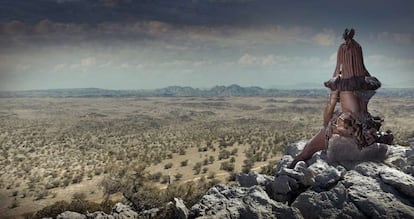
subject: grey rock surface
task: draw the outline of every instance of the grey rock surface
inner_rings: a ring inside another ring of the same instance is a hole
[[[184,201],[180,198],[174,198],[175,206],[174,210],[175,216],[175,218],[180,219],[184,219],[188,218],[189,211],[187,207],[185,206]]]
[[[311,186],[315,186],[323,188],[327,188],[332,185],[336,184],[344,173],[343,173],[339,170],[333,166],[331,166],[325,162],[321,160],[319,160],[314,163],[308,168],[309,174],[307,175],[313,176],[315,180],[308,180],[310,181],[314,181],[314,184]]]
[[[111,215],[116,219],[133,219],[138,218],[138,213],[132,210],[132,208],[128,206],[121,203],[116,203],[114,207],[112,208]]]
[[[225,185],[216,185],[208,191],[206,195],[204,195],[200,201],[191,208],[189,218],[243,218],[247,219],[270,218],[303,218],[298,209],[295,208],[270,199],[266,192],[259,186],[254,186],[249,188],[241,187],[229,187]]]
[[[381,169],[379,175],[382,181],[387,184],[393,187],[400,192],[407,196],[413,200],[414,200],[414,177],[397,170],[389,168],[383,168],[385,169]]]
[[[347,191],[344,185],[340,184],[330,190],[321,192],[317,192],[312,190],[308,190],[300,194],[296,199],[292,206],[298,208],[304,216],[306,218],[312,219],[321,218],[351,218],[355,219],[360,218],[366,218],[366,216],[361,212],[358,209],[353,203],[348,200],[348,196]]]
[[[289,155],[293,157],[294,157],[300,153],[298,152],[301,152],[305,146],[307,142],[308,141],[298,141],[300,142],[293,143],[286,146],[284,152],[285,155]]]
[[[266,185],[274,180],[274,177],[256,173],[255,172],[251,172],[247,174],[243,173],[240,173],[236,174],[236,180],[242,188],[243,187],[250,187],[256,185],[266,186]]]
[[[159,208],[153,208],[151,209],[145,210],[139,213],[139,218],[157,218],[158,214],[159,214],[160,210]]]
[[[381,161],[385,160],[389,152],[387,151],[389,150],[388,145],[384,144],[375,143],[369,146],[359,149],[358,145],[355,142],[353,138],[340,136],[341,135],[334,134],[329,141],[329,146],[327,152],[327,157],[329,162],[346,161]]]
[[[278,174],[281,170],[283,168],[287,168],[289,164],[293,161],[293,157],[289,155],[284,155],[278,163],[275,168],[275,174],[278,175]]]
[[[414,177],[406,172],[410,164],[413,155],[412,148],[397,146],[389,146],[388,157],[384,162],[372,161],[351,160],[329,163],[325,152],[317,152],[306,163],[298,162],[294,169],[287,169],[288,161],[292,160],[289,155],[285,155],[277,166],[275,179],[270,190],[271,197],[280,202],[287,202],[300,210],[304,218],[414,218]],[[296,151],[291,144],[289,151]],[[292,181],[296,182],[296,186],[292,186]]]
[[[76,212],[66,211],[60,214],[55,218],[59,219],[86,219],[86,216],[82,214]]]
[[[95,212],[86,214],[86,218],[91,219],[114,219],[114,216],[110,215],[107,214],[101,211],[99,211]]]
[[[392,187],[388,186],[378,179],[369,176],[365,176],[353,170],[347,172],[343,183],[347,188],[350,201],[354,203],[363,214],[370,218],[414,218],[414,209],[411,202],[398,195]]]

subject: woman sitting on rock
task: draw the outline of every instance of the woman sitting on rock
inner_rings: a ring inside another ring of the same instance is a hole
[[[375,150],[369,147],[375,143],[382,143],[391,144],[392,140],[392,135],[390,132],[384,137],[378,133],[382,120],[377,117],[372,117],[367,110],[367,106],[370,99],[375,93],[375,90],[379,88],[381,84],[376,78],[371,76],[364,65],[361,46],[353,39],[356,31],[345,29],[343,36],[345,42],[340,45],[337,55],[337,64],[331,80],[325,82],[325,86],[331,89],[330,98],[324,111],[323,120],[323,128],[306,145],[302,152],[295,158],[289,167],[293,168],[298,161],[309,159],[315,152],[328,148],[328,157],[331,161],[346,160],[380,160],[385,158],[386,150],[382,149]],[[339,100],[341,107],[341,112],[334,113],[335,106]],[[344,154],[338,154],[338,145],[345,145],[339,150]],[[359,154],[345,154],[352,151]],[[360,151],[351,150],[352,146]]]

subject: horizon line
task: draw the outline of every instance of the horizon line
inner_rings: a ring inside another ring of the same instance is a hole
[[[198,89],[202,91],[205,90],[210,90],[216,87],[226,87],[237,86],[243,88],[259,88],[265,90],[283,90],[281,91],[290,90],[294,91],[297,90],[324,90],[330,88],[322,87],[313,87],[311,86],[303,88],[299,88],[295,87],[289,88],[288,84],[285,86],[281,86],[263,87],[254,85],[244,86],[236,84],[231,84],[229,85],[216,85],[209,87],[196,87],[184,85],[172,85],[156,88],[146,88],[124,89],[111,88],[91,87],[77,87],[55,88],[43,88],[16,90],[0,90],[0,92],[26,92],[41,91],[64,90],[69,90],[92,89],[102,90],[119,91],[151,91],[169,88],[174,87],[187,88]],[[414,87],[391,87],[385,86],[387,87],[382,87],[377,90],[384,89],[414,89]]]

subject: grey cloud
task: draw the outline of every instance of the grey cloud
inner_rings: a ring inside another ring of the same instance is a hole
[[[394,33],[396,28],[406,27],[413,31],[412,26],[413,14],[410,8],[414,6],[412,2],[397,0],[390,3],[383,1],[365,1],[349,0],[346,5],[341,2],[324,0],[306,1],[249,0],[151,0],[58,0],[26,1],[4,0],[0,5],[0,21],[7,22],[14,20],[35,23],[45,19],[57,22],[70,23],[79,23],[96,24],[104,22],[131,22],[155,20],[176,25],[199,25],[218,26],[225,25],[240,26],[253,25],[257,26],[281,24],[287,26],[316,26],[320,28],[327,27],[331,28],[339,25],[350,25],[357,24],[372,29],[387,28]],[[339,26],[337,30],[342,30],[345,26]]]
[[[168,42],[173,45],[193,43],[212,44],[221,47],[236,45],[241,47],[263,45],[289,44],[293,43],[298,44],[332,45],[337,37],[332,30],[327,30],[319,31],[316,29],[308,27],[287,27],[279,25],[255,26],[246,27],[226,26],[178,25],[157,21],[143,21],[126,23],[106,22],[95,24],[84,24],[53,22],[49,20],[42,20],[34,24],[31,24],[15,21],[0,24],[0,46],[13,46],[9,43],[18,40],[19,44],[32,44],[43,43],[52,44],[54,43],[77,44],[81,41],[85,42],[100,43],[104,45],[119,43],[142,42]]]
[[[74,2],[78,2],[83,0],[56,0],[56,2],[62,4],[60,3]]]
[[[15,35],[17,35],[27,33],[27,27],[25,23],[18,21],[12,21],[2,24],[0,24],[0,34]]]

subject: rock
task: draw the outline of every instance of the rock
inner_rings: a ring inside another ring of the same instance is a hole
[[[66,211],[62,213],[56,216],[58,217],[55,218],[60,219],[86,219],[86,216],[82,214],[76,212]]]
[[[343,173],[334,167],[321,160],[316,161],[316,162],[309,166],[310,167],[306,170],[310,173],[307,174],[307,180],[310,184],[313,180],[315,182],[314,183],[310,185],[324,189],[326,189],[335,184],[340,180],[342,175],[344,175],[344,173]],[[309,176],[313,176],[313,179],[309,179],[308,180]]]
[[[274,177],[256,173],[254,172],[250,172],[249,174],[241,173],[236,174],[236,180],[242,188],[243,187],[250,187],[256,185],[266,186],[266,185],[274,180]]]
[[[388,168],[385,164],[378,162],[356,162],[354,165],[354,167],[352,169],[361,174],[365,176],[368,176],[374,178],[378,177],[380,169],[384,168]]]
[[[382,181],[398,190],[400,192],[414,200],[414,177],[397,170],[389,168],[383,168],[379,174],[379,175]]]
[[[413,154],[414,156],[414,145],[408,148],[406,148],[405,152],[405,156],[408,157],[412,156]],[[413,140],[414,142],[414,138],[412,138]]]
[[[331,162],[346,161],[382,161],[386,159],[388,155],[388,145],[385,144],[375,143],[367,147],[363,147],[362,149],[359,149],[358,145],[355,143],[354,138],[340,136],[340,135],[335,134],[330,138],[327,153],[328,162],[333,163]]]
[[[290,186],[289,184],[289,180],[291,180],[288,176],[284,175],[282,175],[280,176],[275,178],[274,182],[271,185],[272,191],[277,194],[286,194],[292,191]]]
[[[160,210],[159,208],[153,208],[151,209],[142,211],[142,213],[141,211],[139,215],[140,217],[138,218],[157,218],[158,214],[159,214]]]
[[[287,168],[288,166],[293,160],[292,156],[288,155],[284,155],[276,166],[275,174],[277,175],[282,168]]]
[[[369,218],[414,218],[414,208],[408,204],[410,204],[408,200],[398,196],[398,194],[393,193],[393,189],[383,183],[378,179],[363,175],[353,170],[347,172],[343,183],[347,188],[349,200],[354,203],[363,214]]]
[[[114,216],[114,219],[123,219],[138,218],[138,213],[132,210],[131,207],[128,206],[121,203],[116,203],[114,207],[112,208],[111,215]]]
[[[86,214],[86,218],[91,219],[114,219],[114,216],[110,215],[107,214],[101,211],[99,211],[95,212]]]
[[[279,176],[285,175],[298,181],[299,182],[303,182],[304,178],[304,173],[302,172],[297,171],[297,169],[283,168],[279,171]]]
[[[388,158],[381,162],[358,160],[347,160],[330,163],[327,162],[328,157],[325,152],[316,152],[310,160],[298,162],[293,170],[286,167],[293,159],[291,155],[285,155],[277,165],[275,177],[255,173],[243,174],[237,174],[237,180],[241,186],[230,187],[225,185],[217,185],[213,187],[193,206],[188,210],[181,199],[176,198],[166,206],[143,211],[138,214],[128,206],[117,202],[110,215],[100,212],[89,213],[85,215],[72,212],[65,212],[59,215],[58,218],[106,218],[110,219],[127,218],[247,218],[377,218],[414,218],[414,179],[413,175],[414,147],[389,146]],[[295,148],[302,144],[292,144],[289,153],[296,154]]]
[[[286,175],[281,175],[277,177],[276,177],[274,181],[270,184],[269,185],[266,190],[271,197],[273,199],[279,202],[286,203],[290,203],[300,187],[296,180]]]
[[[251,219],[260,218],[303,218],[298,209],[290,207],[289,206],[270,199],[266,192],[259,186],[254,186],[249,188],[241,187],[229,187],[225,185],[216,185],[207,192],[207,194],[202,197],[200,201],[191,208],[189,218],[247,218]]]
[[[408,165],[407,162],[407,155],[408,157],[407,152],[409,148],[400,146],[389,146],[389,151],[387,159],[383,162],[390,166],[395,168],[399,170],[401,170]]]
[[[330,190],[321,192],[319,193],[312,190],[308,190],[300,194],[292,205],[294,207],[298,208],[301,212],[304,217],[308,219],[325,218],[367,218],[358,209],[353,203],[348,200],[346,188],[340,183]]]
[[[321,161],[322,160],[326,162],[327,158],[327,152],[325,151],[321,151],[314,153],[310,159],[305,162],[309,165],[307,166],[309,166],[318,161]]]
[[[187,207],[185,206],[184,201],[180,198],[174,198],[175,206],[174,210],[175,216],[174,218],[179,219],[184,219],[188,218],[189,211]]]
[[[407,156],[407,165],[409,165],[413,166],[414,164],[414,155],[409,155],[411,156]]]
[[[297,156],[303,149],[305,146],[307,142],[308,141],[298,141],[300,142],[289,144],[289,145],[285,147],[284,153],[285,155],[289,155],[293,157]]]

